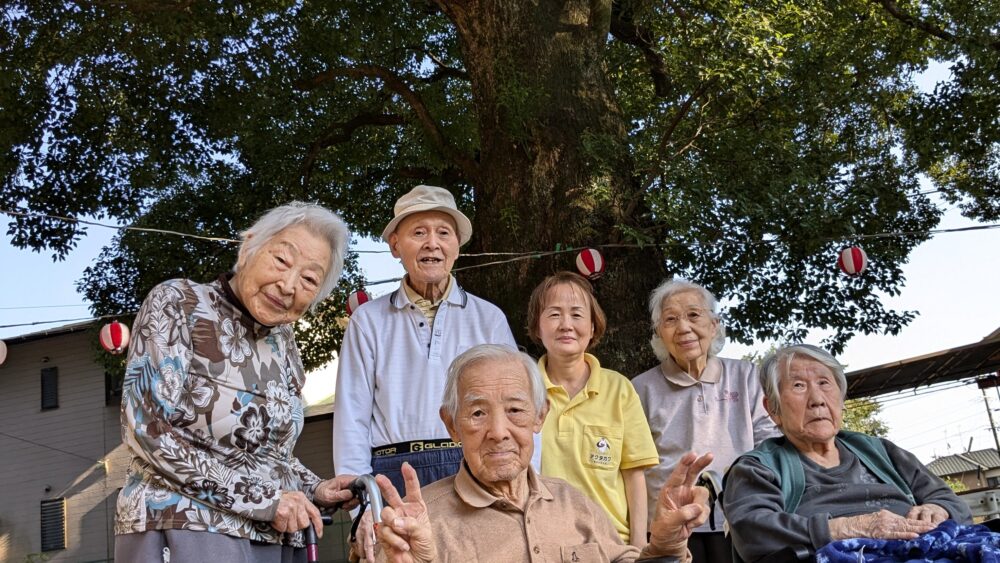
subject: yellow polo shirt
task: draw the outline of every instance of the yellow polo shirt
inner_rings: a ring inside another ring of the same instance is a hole
[[[592,372],[586,386],[571,400],[562,385],[554,385],[546,373],[546,356],[542,356],[538,364],[546,385],[550,408],[542,430],[542,474],[566,480],[606,510],[624,542],[629,542],[629,527],[627,499],[621,470],[654,466],[660,461],[639,397],[628,379],[619,373],[602,368],[594,356],[586,353],[585,358]]]

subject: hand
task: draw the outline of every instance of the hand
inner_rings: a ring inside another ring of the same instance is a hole
[[[275,515],[270,525],[279,532],[295,532],[306,528],[312,523],[318,537],[322,537],[323,527],[320,513],[316,506],[301,491],[282,491]]]
[[[314,493],[313,503],[323,507],[331,507],[339,503],[345,503],[338,507],[348,510],[358,505],[357,499],[353,498],[353,494],[348,488],[355,479],[354,475],[342,475],[334,478],[322,481],[317,487]]]
[[[901,516],[883,509],[878,512],[849,517],[837,517],[829,520],[830,535],[833,540],[856,538],[892,539],[915,539],[921,534],[934,529],[937,525],[925,520],[919,520]]]
[[[419,481],[415,471],[408,463],[404,463],[401,469],[404,480],[406,496],[403,500],[388,479],[382,475],[375,477],[386,505],[381,514],[382,523],[378,531],[380,542],[389,560],[395,563],[416,563],[433,561],[437,557],[436,546],[426,505],[422,499]]]
[[[371,562],[375,561],[373,537],[374,539],[374,528],[373,518],[370,510],[366,510],[362,516],[358,526],[354,542],[351,543],[351,550],[363,560]]]
[[[935,525],[939,524],[950,517],[949,513],[941,506],[934,504],[915,505],[906,516],[907,519],[923,521],[927,521]]]
[[[648,548],[654,555],[683,557],[687,551],[687,541],[693,530],[705,522],[710,512],[707,503],[709,494],[707,488],[694,486],[698,476],[711,462],[713,458],[712,454],[706,454],[699,457],[692,451],[682,457],[661,489],[658,497],[653,519],[650,525],[651,538]]]

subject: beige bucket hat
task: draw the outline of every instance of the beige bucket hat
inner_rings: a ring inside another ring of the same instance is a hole
[[[389,238],[403,219],[411,214],[428,211],[437,211],[449,214],[455,221],[459,237],[460,245],[464,245],[472,237],[472,228],[470,220],[458,210],[454,197],[448,190],[440,187],[424,185],[418,185],[409,192],[398,199],[394,206],[394,217],[385,228],[382,234],[382,239],[389,243]]]

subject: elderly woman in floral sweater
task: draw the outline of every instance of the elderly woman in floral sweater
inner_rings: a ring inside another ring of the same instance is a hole
[[[293,203],[271,210],[243,235],[235,272],[205,285],[182,279],[167,281],[152,289],[136,317],[125,376],[122,407],[123,439],[132,456],[125,483],[117,500],[116,561],[304,561],[301,530],[312,524],[322,533],[322,526],[316,505],[327,506],[350,498],[347,476],[323,481],[291,454],[303,426],[304,371],[291,326],[309,308],[329,296],[341,272],[349,232],[341,219],[321,206]]]

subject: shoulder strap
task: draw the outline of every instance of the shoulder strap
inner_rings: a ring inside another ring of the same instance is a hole
[[[908,485],[895,468],[882,441],[878,438],[866,434],[842,430],[836,438],[848,449],[858,457],[860,461],[884,483],[896,486],[908,499],[912,504],[916,505],[915,499]]]
[[[781,489],[785,513],[793,513],[798,506],[805,488],[805,480],[803,467],[797,451],[784,437],[767,439],[754,449],[740,457],[750,457],[767,467],[778,479]]]

